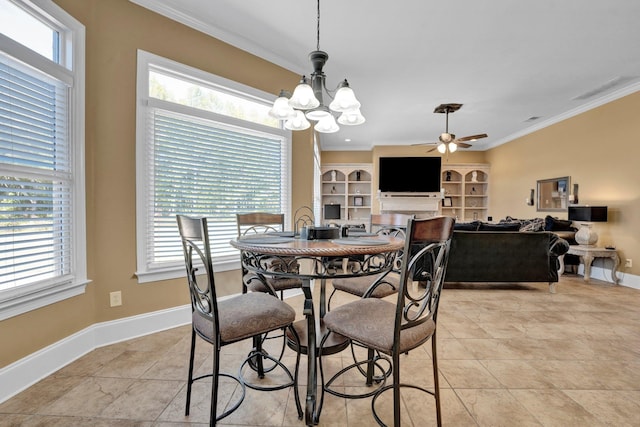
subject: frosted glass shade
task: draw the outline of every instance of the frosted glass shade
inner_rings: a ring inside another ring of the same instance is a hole
[[[305,114],[308,120],[318,121],[326,117],[331,115],[330,111],[329,110],[326,106],[321,106],[319,107],[314,109],[306,112]]]
[[[360,108],[361,105],[359,101],[357,100],[353,91],[348,85],[345,80],[342,84],[343,86],[339,88],[335,95],[334,100],[330,103],[329,108],[334,111],[339,112],[343,112]]]
[[[328,116],[321,119],[315,126],[315,130],[321,133],[336,133],[339,129],[334,117],[332,115],[328,115]]]
[[[357,125],[361,124],[365,122],[365,118],[361,113],[359,109],[347,111],[342,113],[338,119],[338,123],[345,125]]]
[[[277,98],[274,102],[273,106],[268,113],[270,116],[280,120],[286,120],[292,118],[296,115],[295,111],[289,104],[289,99],[283,96]]]
[[[307,129],[311,126],[309,122],[301,111],[295,111],[295,116],[287,120],[284,125],[285,129],[292,130],[303,130]]]
[[[290,100],[289,99],[289,104],[292,108],[306,110],[313,109],[319,106],[320,104],[319,100],[316,98],[312,88],[307,82],[308,81],[304,78],[300,83],[295,89]]]

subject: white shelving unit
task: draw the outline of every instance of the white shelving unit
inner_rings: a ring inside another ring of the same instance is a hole
[[[488,213],[488,191],[490,166],[486,164],[445,164],[442,168],[442,172],[441,185],[444,190],[444,197],[442,205],[442,215],[456,216],[460,222],[468,222],[476,220],[487,221]]]
[[[326,164],[321,167],[321,183],[322,223],[353,224],[369,223],[371,213],[372,193],[372,164],[364,163],[360,164]],[[325,205],[340,205],[340,218],[326,218]]]

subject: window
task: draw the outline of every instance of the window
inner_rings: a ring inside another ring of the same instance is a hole
[[[82,293],[86,284],[84,193],[84,27],[50,1],[31,1],[0,0],[0,320]]]
[[[213,257],[218,270],[239,268],[239,254],[228,242],[237,235],[236,214],[258,211],[276,213],[289,213],[290,163],[290,132],[282,129],[280,123],[267,115],[271,102],[268,94],[140,50],[138,56],[137,213],[138,277],[140,283],[184,276],[184,261],[175,217],[178,213],[209,218]]]

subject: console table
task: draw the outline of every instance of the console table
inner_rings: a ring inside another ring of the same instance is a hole
[[[615,249],[608,249],[601,247],[578,245],[571,245],[567,253],[568,254],[579,256],[581,261],[584,265],[584,280],[589,283],[591,271],[591,264],[595,258],[608,258],[612,260],[613,264],[611,270],[612,281],[614,284],[618,284],[617,271],[620,261],[617,253]]]

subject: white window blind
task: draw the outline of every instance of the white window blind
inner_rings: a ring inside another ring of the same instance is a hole
[[[207,217],[215,269],[223,270],[239,268],[240,254],[228,242],[237,236],[236,214],[253,212],[290,213],[290,132],[274,126],[267,116],[270,104],[263,93],[242,85],[143,51],[138,52],[138,80],[137,191],[137,227],[138,261],[136,274],[140,283],[184,276],[184,261],[176,220],[176,214]]]
[[[0,290],[41,282],[61,281],[71,274],[71,196],[72,180],[67,130],[68,112],[68,88],[64,83],[24,66],[4,55],[0,60],[0,165],[3,172],[0,172]]]
[[[85,27],[50,0],[0,0],[0,321],[83,293],[88,282],[86,274],[86,243],[84,167],[84,68]]]
[[[220,259],[231,256],[237,258],[237,251],[229,245],[229,241],[237,235],[236,214],[256,211],[278,213],[282,211],[282,195],[286,185],[283,175],[283,163],[286,159],[284,138],[230,126],[218,122],[192,117],[153,107],[151,111],[152,131],[149,135],[151,139],[150,173],[149,179],[154,189],[147,204],[149,221],[147,248],[150,265],[159,265],[169,262],[183,263],[183,255],[176,224],[176,213],[207,217],[209,221],[212,254]]]

